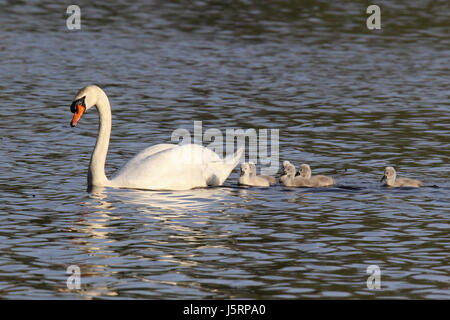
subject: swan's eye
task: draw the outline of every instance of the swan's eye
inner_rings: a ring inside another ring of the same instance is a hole
[[[76,113],[78,111],[77,108],[78,110],[78,105],[77,101],[76,101],[72,102],[72,103],[70,107],[70,109],[72,113]]]
[[[77,113],[79,112],[78,107],[78,105],[80,105],[86,108],[85,103],[85,96],[72,102],[70,109],[72,113]]]

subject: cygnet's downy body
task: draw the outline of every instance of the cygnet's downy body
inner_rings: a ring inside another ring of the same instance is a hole
[[[299,169],[299,173],[301,177],[308,180],[310,184],[311,187],[320,187],[333,186],[335,183],[334,179],[331,177],[323,175],[318,175],[312,176],[312,172],[310,166],[307,164],[301,164]]]
[[[243,163],[241,166],[241,172],[239,180],[239,184],[242,185],[252,186],[265,187],[269,187],[270,185],[269,181],[265,179],[258,176],[255,176],[251,175],[251,169],[249,163]]]
[[[394,168],[392,167],[386,167],[384,173],[384,174],[380,181],[381,182],[385,180],[385,186],[392,187],[422,187],[423,185],[424,184],[420,181],[415,179],[405,178],[396,178],[396,172]]]
[[[268,181],[270,185],[271,184],[276,184],[276,180],[274,177],[266,175],[257,175],[256,172],[256,166],[253,162],[249,162],[250,170],[250,176],[253,177],[259,177],[264,179]]]

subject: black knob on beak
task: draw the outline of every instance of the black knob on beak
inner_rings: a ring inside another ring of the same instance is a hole
[[[86,107],[85,102],[85,96],[83,97],[78,99],[72,102],[72,103],[70,107],[71,112],[74,113],[78,112],[78,105],[83,105],[81,106]]]

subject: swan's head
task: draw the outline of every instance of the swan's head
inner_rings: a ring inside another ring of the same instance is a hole
[[[70,110],[74,115],[72,120],[70,124],[73,127],[75,127],[82,116],[86,111],[92,107],[97,104],[99,97],[103,92],[99,87],[94,85],[90,85],[81,89],[76,96],[71,105]]]
[[[249,172],[250,174],[250,167],[249,163],[242,163],[241,166],[241,171],[240,176],[243,176],[248,174]]]
[[[308,179],[312,178],[311,177],[311,169],[309,165],[307,164],[301,164],[299,169],[299,173],[301,177]]]
[[[384,174],[380,181],[381,182],[386,179],[386,181],[390,182],[394,182],[396,179],[396,172],[394,168],[392,167],[386,167],[384,171]]]

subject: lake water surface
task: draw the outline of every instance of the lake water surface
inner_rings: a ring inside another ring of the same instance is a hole
[[[0,1],[0,298],[53,299],[127,298],[164,299],[198,298],[279,299],[354,298],[450,299],[450,264],[450,195],[449,11],[447,1],[376,2],[381,6],[382,30],[366,29],[366,2],[273,0],[268,3],[248,1],[139,1],[133,2],[79,1],[82,15],[81,30],[68,31],[66,27],[66,7],[72,3],[49,1]],[[279,185],[269,188],[237,187],[239,172],[237,167],[222,187],[175,192],[110,189],[86,191],[87,168],[97,133],[98,119],[95,109],[85,115],[76,128],[70,128],[70,105],[78,89],[89,84],[99,84],[109,96],[113,114],[112,134],[106,169],[109,176],[138,151],[153,144],[169,143],[172,132],[179,127],[193,131],[194,121],[202,121],[203,129],[279,129],[279,162],[310,163],[314,173],[334,176],[337,186],[321,189],[285,188]],[[421,179],[427,187],[417,189],[386,189],[378,183],[387,165],[395,167],[399,176]],[[81,268],[81,289],[70,290],[66,285],[66,268],[74,264]],[[381,270],[381,289],[368,290],[366,269],[376,264]]]

